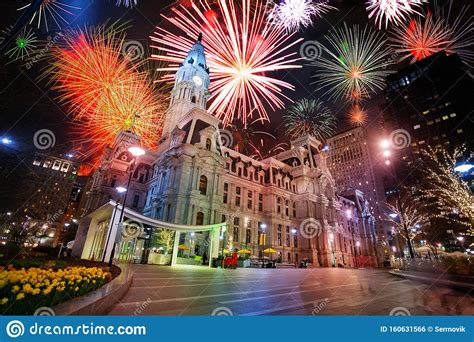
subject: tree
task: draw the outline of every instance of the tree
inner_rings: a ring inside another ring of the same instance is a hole
[[[465,234],[474,235],[474,197],[468,185],[454,169],[458,158],[462,156],[465,150],[464,148],[458,148],[451,152],[443,148],[433,148],[428,146],[420,151],[421,163],[420,174],[421,172],[421,180],[418,188],[420,200],[424,203],[431,218],[443,219],[452,224],[462,224],[465,228]]]
[[[153,244],[156,245],[160,245],[164,247],[164,254],[165,254],[169,253],[167,252],[173,249],[174,239],[174,237],[175,231],[163,228],[155,234],[154,235],[154,239]]]
[[[397,233],[398,233],[406,239],[411,257],[414,258],[414,254],[411,242],[419,232],[415,229],[427,221],[427,218],[419,208],[420,204],[417,200],[407,188],[400,188],[396,196],[386,203],[386,206],[388,210],[387,218],[386,220],[393,224]]]

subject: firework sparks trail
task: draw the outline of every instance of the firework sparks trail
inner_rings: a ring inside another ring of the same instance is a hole
[[[140,136],[143,146],[150,148],[155,147],[159,139],[166,102],[166,96],[158,90],[148,72],[140,71],[140,65],[131,63],[127,56],[122,53],[124,35],[113,30],[107,29],[103,26],[98,28],[87,30],[69,31],[64,36],[64,46],[56,47],[52,50],[51,66],[45,73],[54,83],[53,88],[60,92],[59,101],[68,107],[69,112],[72,116],[75,132],[79,133],[81,142],[89,142],[95,149],[91,149],[91,154],[97,152],[106,144],[112,143],[120,131],[129,130]]]
[[[349,113],[348,114],[348,118],[350,123],[355,126],[364,126],[367,122],[368,118],[367,114],[362,107],[358,104],[354,104],[350,109]]]
[[[81,8],[74,6],[69,5],[63,1],[57,0],[44,0],[37,11],[32,16],[29,23],[32,24],[36,18],[37,24],[37,30],[41,27],[43,21],[47,32],[50,27],[48,21],[48,17],[53,21],[58,29],[61,30],[63,25],[69,24],[67,17],[76,15],[75,11],[80,11]],[[30,3],[26,5],[19,8],[18,7],[18,11],[24,10],[32,4]]]
[[[301,99],[291,106],[288,111],[284,116],[284,120],[287,134],[293,138],[297,138],[306,135],[311,135],[320,140],[324,140],[333,134],[336,124],[336,118],[331,112],[320,100],[312,99]]]
[[[270,22],[277,26],[282,26],[289,32],[296,31],[312,26],[314,19],[321,17],[335,7],[330,6],[327,1],[299,0],[286,0],[279,3],[280,4],[272,3],[270,4],[268,10],[268,15]]]
[[[447,9],[438,7],[435,3],[435,11],[427,13],[425,17],[418,17],[413,19],[403,27],[397,27],[393,29],[393,33],[390,38],[395,51],[401,56],[400,61],[408,59],[413,63],[440,51],[444,50],[448,55],[457,53],[466,64],[471,68],[474,63],[474,38],[472,31],[474,27],[473,16],[466,18],[463,15],[468,12],[469,6],[466,6],[461,9],[461,14],[455,16],[455,20],[451,20],[452,0],[446,5]]]
[[[170,81],[191,48],[199,34],[203,32],[207,58],[207,62],[211,77],[211,93],[209,111],[221,119],[225,127],[237,120],[241,120],[245,127],[248,119],[253,119],[254,114],[261,122],[268,121],[267,107],[273,110],[285,107],[283,99],[291,100],[282,93],[283,89],[294,90],[294,86],[284,81],[268,76],[269,72],[299,68],[302,66],[294,63],[300,60],[296,53],[287,51],[302,40],[293,38],[293,33],[287,34],[283,28],[272,27],[267,21],[264,7],[260,1],[252,0],[255,4],[251,7],[250,0],[239,1],[237,6],[233,0],[218,0],[217,13],[212,9],[210,4],[204,0],[199,6],[194,3],[189,9],[181,5],[173,9],[173,16],[164,18],[185,34],[181,36],[159,27],[151,38],[158,45],[152,45],[159,51],[151,57],[169,63],[168,67],[161,69],[169,73],[164,79]]]
[[[39,41],[37,39],[35,34],[32,30],[25,27],[20,32],[16,38],[14,46],[9,50],[5,52],[6,55],[14,60],[22,60],[26,57],[30,55],[34,50],[35,52],[36,45]]]
[[[122,5],[128,8],[131,8],[137,5],[138,1],[139,0],[117,0],[116,2],[116,6],[122,6]]]
[[[390,22],[396,25],[402,24],[409,15],[414,14],[421,14],[417,11],[422,4],[427,2],[427,0],[370,0],[366,2],[366,8],[369,13],[369,19],[375,16],[375,22],[380,29],[384,22],[387,28]]]
[[[330,47],[322,46],[326,54],[311,63],[317,68],[314,77],[318,79],[315,83],[319,85],[319,89],[327,89],[325,94],[329,93],[332,99],[343,99],[353,101],[355,97],[360,100],[369,98],[371,94],[383,88],[386,76],[391,72],[385,68],[392,62],[390,56],[392,49],[386,46],[386,40],[380,32],[375,32],[366,26],[361,30],[357,24],[349,28],[345,22],[343,27],[336,29],[326,37]]]

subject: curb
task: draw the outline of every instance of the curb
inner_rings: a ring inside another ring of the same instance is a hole
[[[419,275],[409,274],[405,272],[392,270],[388,272],[395,276],[407,279],[424,283],[428,283],[431,285],[440,286],[458,289],[465,291],[465,290],[469,291],[474,288],[474,284],[465,282],[462,282],[444,279],[433,277],[427,277]],[[435,284],[432,283],[435,282]]]
[[[97,315],[105,315],[122,299],[130,287],[133,279],[133,274],[126,264],[120,264],[121,271],[120,275],[100,288],[80,297],[75,298],[59,304],[52,308],[57,316],[74,316]]]

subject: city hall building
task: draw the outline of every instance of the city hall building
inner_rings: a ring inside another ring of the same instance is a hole
[[[210,264],[212,259],[235,250],[254,261],[265,257],[285,263],[294,263],[304,259],[310,259],[315,267],[330,267],[379,266],[374,220],[368,202],[361,191],[348,189],[342,195],[336,193],[336,186],[326,163],[326,153],[321,150],[321,142],[311,136],[304,136],[292,141],[288,150],[263,160],[256,160],[235,151],[226,146],[231,137],[228,132],[219,128],[220,120],[206,111],[210,80],[203,45],[199,39],[177,71],[161,139],[157,148],[135,158],[128,150],[130,146],[140,146],[140,138],[129,132],[122,132],[113,145],[107,148],[88,188],[84,205],[87,214],[81,219],[73,250],[74,255],[97,260],[113,258],[133,262],[159,264]],[[125,208],[121,204],[125,195],[117,192],[117,186],[127,187]]]

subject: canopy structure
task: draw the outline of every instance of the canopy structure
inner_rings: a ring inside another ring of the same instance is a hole
[[[226,222],[207,225],[186,225],[160,221],[144,215],[127,207],[123,208],[121,204],[111,200],[82,218],[79,222],[78,233],[73,248],[73,255],[79,257],[86,259],[100,259],[105,261],[110,259],[114,245],[118,243],[122,240],[122,232],[123,226],[120,222],[121,213],[123,209],[123,222],[127,221],[131,221],[136,225],[153,229],[155,228],[172,230],[176,232],[174,241],[171,265],[176,264],[178,250],[190,250],[189,246],[179,244],[180,233],[205,232],[209,232],[209,260],[218,256],[219,238],[221,230],[226,226]],[[100,251],[94,253],[91,251]]]

